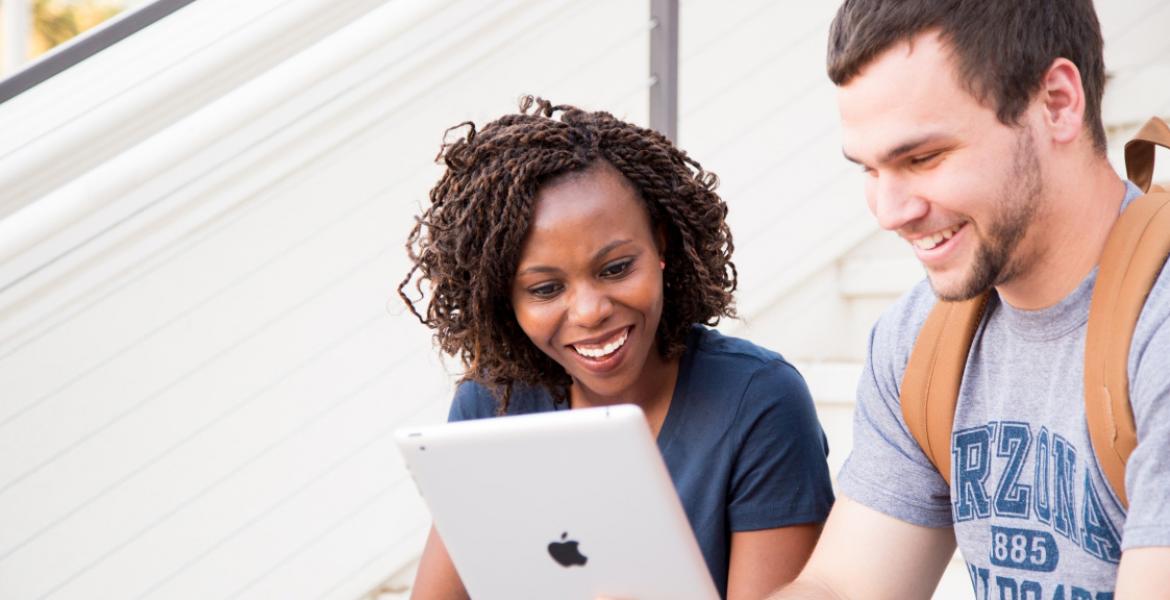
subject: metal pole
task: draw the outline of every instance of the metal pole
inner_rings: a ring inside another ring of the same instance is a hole
[[[27,60],[29,35],[31,30],[31,5],[30,0],[0,0],[0,9],[2,9],[4,47],[2,70],[0,74],[7,75],[21,68]]]
[[[650,43],[650,72],[651,78],[649,119],[651,128],[657,130],[672,141],[677,142],[678,102],[678,51],[679,29],[679,0],[650,0],[653,26]]]

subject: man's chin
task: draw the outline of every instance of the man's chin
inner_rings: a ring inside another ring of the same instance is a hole
[[[949,302],[958,302],[972,299],[982,294],[988,288],[984,286],[975,286],[969,278],[956,278],[928,272],[928,281],[934,293],[939,300]]]

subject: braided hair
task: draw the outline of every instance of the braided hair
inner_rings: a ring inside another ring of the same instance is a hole
[[[519,113],[506,115],[479,129],[469,121],[448,129],[438,157],[447,168],[430,193],[430,206],[417,218],[405,245],[412,265],[397,291],[412,313],[435,332],[434,339],[443,352],[459,357],[466,370],[463,379],[480,382],[497,397],[499,414],[505,414],[515,384],[545,387],[557,403],[567,402],[571,380],[562,367],[536,347],[521,329],[511,305],[511,287],[539,189],[554,179],[584,171],[601,162],[609,163],[628,180],[648,211],[652,227],[666,232],[663,311],[656,335],[658,351],[667,359],[681,355],[692,323],[717,324],[721,316],[734,317],[733,296],[737,281],[731,233],[725,221],[727,206],[715,192],[718,179],[657,132],[626,123],[605,112],[589,112],[526,95],[520,102]],[[447,143],[449,133],[465,127],[467,133]],[[425,280],[431,297],[420,312]],[[413,281],[418,300],[407,294]]]

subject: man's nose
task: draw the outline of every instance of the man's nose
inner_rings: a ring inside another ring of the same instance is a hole
[[[928,202],[918,195],[904,178],[888,174],[883,175],[879,174],[867,184],[867,193],[869,208],[876,218],[880,227],[890,231],[896,231],[925,216],[929,210]]]

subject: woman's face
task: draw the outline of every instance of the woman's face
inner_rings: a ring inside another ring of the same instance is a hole
[[[603,397],[619,397],[641,381],[648,360],[658,362],[655,338],[663,307],[662,236],[653,232],[647,212],[632,186],[613,166],[603,163],[544,186],[538,193],[532,221],[524,242],[512,286],[511,303],[520,326],[534,344],[563,367],[583,391]]]

